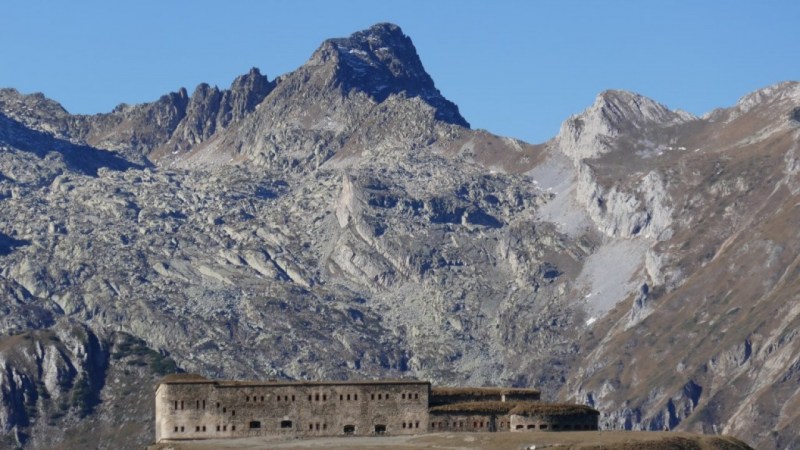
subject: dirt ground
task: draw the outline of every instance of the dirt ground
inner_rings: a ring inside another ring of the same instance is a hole
[[[304,450],[337,449],[421,450],[425,449],[448,450],[473,450],[477,449],[512,450],[555,448],[564,449],[624,450],[645,449],[668,450],[730,450],[751,449],[746,444],[733,438],[669,432],[612,432],[596,431],[591,432],[525,433],[435,433],[413,436],[357,437],[333,437],[312,439],[276,440],[266,437],[175,442],[150,446],[148,450],[208,450],[213,449],[262,450],[281,449]]]

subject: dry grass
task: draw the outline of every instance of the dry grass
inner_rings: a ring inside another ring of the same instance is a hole
[[[257,449],[261,450],[276,449],[310,450],[329,449],[387,449],[410,450],[435,449],[444,450],[519,450],[536,445],[538,449],[556,447],[562,450],[574,449],[587,450],[627,450],[638,449],[678,450],[753,450],[749,446],[735,439],[722,436],[706,436],[687,433],[656,432],[586,431],[582,432],[520,432],[476,433],[435,433],[413,436],[359,437],[334,437],[314,439],[276,441],[268,438],[253,438],[183,442],[151,446],[149,450],[162,450]]]
[[[588,406],[575,404],[554,404],[525,402],[516,403],[514,408],[510,410],[510,414],[523,415],[529,416],[534,415],[569,415],[584,414],[599,415],[600,412]]]
[[[430,408],[430,413],[454,413],[477,414],[511,414],[531,416],[534,415],[555,415],[553,416],[580,414],[588,414],[599,415],[598,411],[590,407],[584,405],[568,404],[553,404],[534,402],[511,402],[489,401],[479,401],[477,402],[465,402],[435,406]]]
[[[430,408],[430,413],[454,413],[477,414],[507,414],[513,408],[519,404],[513,403],[497,401],[477,401],[475,402],[465,402],[435,406]]]

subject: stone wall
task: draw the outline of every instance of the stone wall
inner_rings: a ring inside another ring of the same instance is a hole
[[[561,431],[584,430],[598,430],[598,416],[593,414],[584,414],[550,415],[546,414],[536,415],[520,415],[512,414],[510,417],[510,431]]]
[[[156,394],[156,442],[166,439],[196,439],[274,435],[303,436],[371,435],[380,434],[414,434],[427,432],[430,383],[417,381],[355,382],[344,383],[320,382],[278,383],[220,382],[193,380],[187,381],[161,382]]]

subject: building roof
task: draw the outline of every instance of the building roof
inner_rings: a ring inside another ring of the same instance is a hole
[[[430,407],[430,412],[434,414],[438,413],[485,414],[505,414],[531,416],[538,415],[548,415],[552,416],[565,415],[588,414],[599,415],[598,411],[585,405],[571,404],[553,404],[534,402],[512,402],[490,401],[479,401],[475,402],[463,402]]]
[[[211,380],[196,374],[173,374],[166,376],[159,381],[159,384],[211,384],[217,387],[223,388],[244,387],[271,387],[294,386],[349,386],[388,385],[429,385],[430,381],[424,381],[413,379],[369,380],[333,381],[291,381],[287,380],[251,381],[227,380]]]
[[[432,388],[432,396],[471,396],[475,397],[486,396],[511,395],[531,395],[540,394],[539,390],[531,388],[488,387],[441,387],[437,386]]]

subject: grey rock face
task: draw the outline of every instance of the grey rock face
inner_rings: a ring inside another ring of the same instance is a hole
[[[746,97],[737,106],[697,119],[632,93],[604,92],[587,111],[567,120],[556,139],[536,146],[470,129],[453,104],[443,98],[424,69],[410,40],[395,25],[381,24],[346,38],[326,41],[302,67],[271,82],[254,68],[226,90],[200,84],[191,96],[183,88],[150,104],[122,106],[107,114],[75,117],[45,97],[0,90],[0,345],[3,444],[47,448],[59,439],[77,447],[92,447],[113,435],[115,447],[134,448],[149,437],[152,381],[161,373],[181,369],[221,378],[331,379],[418,376],[441,383],[534,385],[549,396],[588,402],[602,410],[608,428],[719,430],[748,437],[761,446],[785,446],[795,434],[796,348],[793,331],[800,313],[796,306],[797,204],[797,125],[789,118],[800,102],[796,83],[786,83]],[[116,432],[124,423],[131,435]]]

